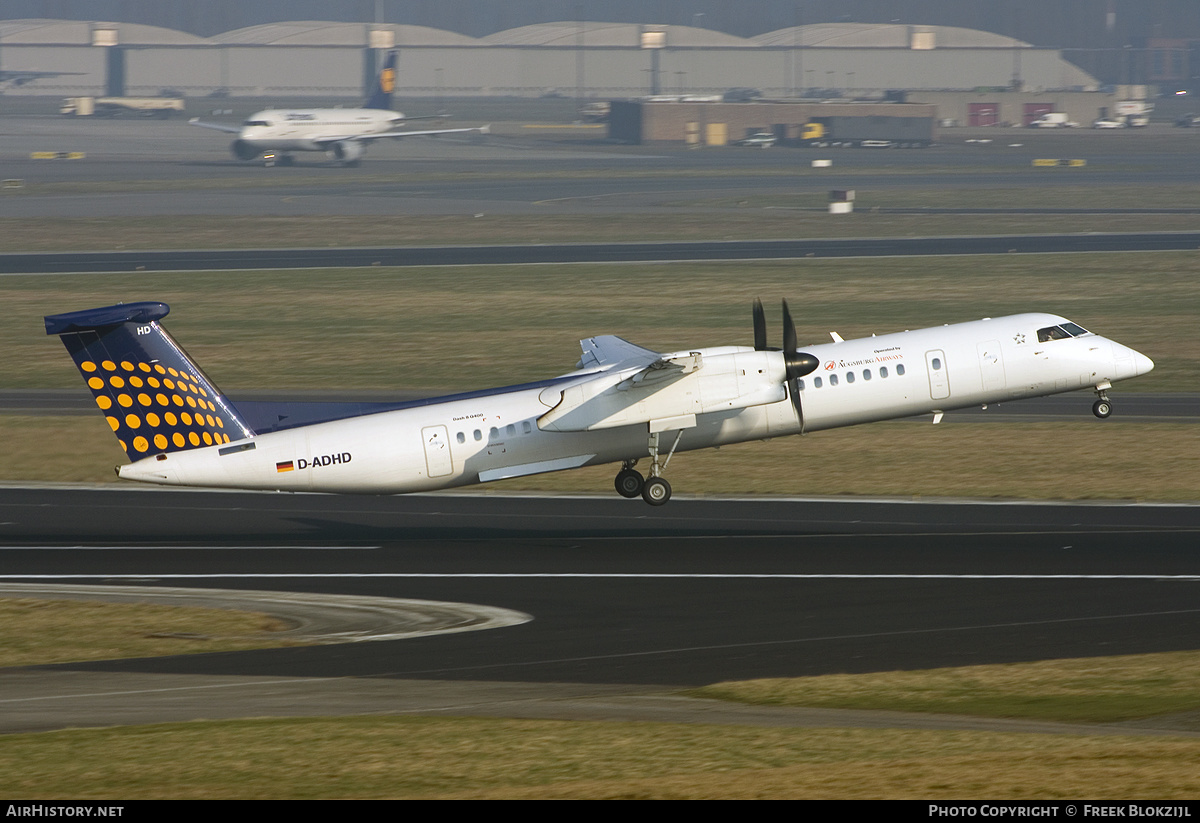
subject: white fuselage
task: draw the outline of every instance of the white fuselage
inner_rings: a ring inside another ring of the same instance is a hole
[[[266,110],[255,113],[244,122],[237,139],[260,151],[325,151],[330,141],[393,131],[404,123],[404,116],[398,112],[379,109],[347,108],[343,109]]]
[[[1136,351],[1093,333],[1039,342],[1038,330],[1070,322],[1050,314],[1026,314],[803,347],[821,363],[800,381],[801,420],[785,387],[782,353],[741,347],[710,348],[662,355],[695,362],[695,369],[660,383],[635,384],[630,376],[644,369],[589,368],[543,383],[430,401],[412,407],[263,434],[226,444],[146,458],[120,468],[122,478],[165,484],[304,491],[398,493],[432,490],[524,475],[643,458],[649,453],[648,432],[662,431],[664,453],[677,440],[678,452],[1095,387],[1149,372],[1153,361]]]

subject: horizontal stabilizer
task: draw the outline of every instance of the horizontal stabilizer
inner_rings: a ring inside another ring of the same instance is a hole
[[[158,302],[138,302],[48,316],[44,318],[47,335],[57,335],[118,325],[129,322],[138,323],[148,323],[159,320],[166,316],[170,310],[166,304]]]

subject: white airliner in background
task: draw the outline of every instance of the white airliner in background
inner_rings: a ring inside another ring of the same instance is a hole
[[[188,122],[193,125],[239,135],[230,148],[238,160],[250,161],[262,156],[268,164],[292,165],[291,151],[324,151],[329,158],[347,166],[358,165],[368,143],[374,140],[450,134],[488,134],[489,127],[422,130],[403,130],[398,127],[413,119],[433,119],[429,117],[408,118],[390,108],[395,82],[397,52],[391,51],[380,74],[375,91],[361,108],[303,109],[296,110],[270,109],[257,112],[239,126],[206,122],[193,118]]]
[[[45,317],[47,333],[61,337],[131,462],[117,469],[121,478],[161,484],[252,489],[390,494],[433,490],[593,465],[621,463],[614,485],[621,495],[661,506],[672,493],[663,473],[673,453],[930,413],[936,424],[948,410],[1089,388],[1099,396],[1092,409],[1099,418],[1112,414],[1107,392],[1113,382],[1148,373],[1155,364],[1145,355],[1053,314],[1031,313],[849,340],[831,333],[834,342],[798,349],[795,326],[783,302],[783,350],[769,348],[762,305],[755,301],[755,344],[657,353],[610,335],[581,340],[582,357],[573,372],[539,382],[398,404],[386,410],[293,427],[271,426],[255,430],[158,323],[170,309],[156,302],[126,304]],[[648,478],[633,467],[648,458]]]

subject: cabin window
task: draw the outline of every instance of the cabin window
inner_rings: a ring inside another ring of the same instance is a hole
[[[461,444],[465,443],[465,436],[464,432],[459,431],[456,437],[458,443]]]
[[[495,427],[491,427],[489,431],[489,441],[496,441],[499,437],[499,430]]]
[[[526,434],[530,434],[532,430],[531,425],[529,421],[523,421],[522,424],[523,432]]]
[[[888,378],[888,370],[886,366],[880,366],[879,373],[881,378]]]
[[[896,367],[896,372],[898,376],[903,376],[905,373],[905,368],[903,364],[898,364]]]
[[[941,358],[935,357],[931,361],[931,366],[934,371],[941,370],[942,366]]]
[[[818,376],[814,378],[814,388],[821,388],[823,384],[822,378]]]
[[[829,381],[831,386],[837,386],[839,381],[837,374],[831,374],[829,377]]]
[[[475,442],[482,440],[482,433],[480,429],[476,429],[473,434]]]
[[[510,424],[506,426],[506,436],[514,436],[516,433],[516,429],[514,425]]]
[[[803,392],[806,388],[804,379],[798,379],[797,382],[798,389]]]
[[[869,381],[872,379],[872,374],[870,369],[865,369],[863,372],[863,376],[864,380]]]
[[[851,371],[846,373],[846,378],[847,382],[851,384],[855,382],[855,373]]]

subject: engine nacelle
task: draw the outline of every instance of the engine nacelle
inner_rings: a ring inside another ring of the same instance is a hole
[[[251,161],[261,155],[262,151],[243,140],[239,139],[233,142],[230,147],[233,154],[238,160],[245,161]]]
[[[359,160],[365,152],[365,148],[363,142],[346,140],[334,143],[328,151],[327,155],[344,165],[357,165]]]

